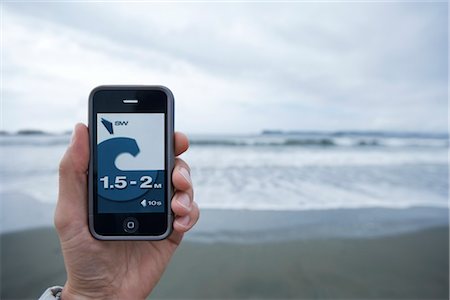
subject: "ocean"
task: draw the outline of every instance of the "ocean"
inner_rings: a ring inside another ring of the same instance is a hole
[[[389,132],[265,132],[260,134],[244,135],[190,135],[191,147],[182,157],[191,167],[196,200],[202,210],[275,211],[318,211],[364,209],[390,209],[401,210],[426,207],[442,211],[448,208],[448,137],[444,134],[432,134]],[[31,135],[5,134],[0,137],[1,156],[0,165],[0,193],[2,208],[0,223],[2,232],[52,224],[52,216],[57,197],[58,175],[58,164],[70,139],[70,135]]]

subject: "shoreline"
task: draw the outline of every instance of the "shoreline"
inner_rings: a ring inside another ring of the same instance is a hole
[[[209,209],[201,208],[201,216],[199,222],[190,233],[188,240],[200,242],[238,242],[246,243],[295,240],[318,238],[364,238],[379,237],[405,233],[438,226],[449,226],[449,215],[447,207],[417,206],[408,208],[383,208],[379,207],[301,210],[257,210],[235,209]],[[27,229],[53,227],[53,216],[55,204],[43,203],[24,194],[3,192],[2,197],[0,215],[0,234],[17,233]]]
[[[190,233],[189,240],[199,242],[219,242],[242,243],[274,242],[309,239],[350,238],[375,238],[413,232],[435,227],[449,227],[449,213],[448,208],[429,207],[413,207],[396,209],[386,208],[367,208],[287,211],[251,210],[237,210],[203,209],[198,223]]]

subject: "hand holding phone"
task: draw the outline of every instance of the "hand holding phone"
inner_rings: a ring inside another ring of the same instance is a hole
[[[173,231],[168,238],[161,241],[148,242],[136,241],[112,241],[106,242],[95,239],[89,232],[88,223],[87,175],[89,159],[89,135],[87,127],[79,123],[74,130],[72,141],[61,161],[59,171],[59,193],[57,205],[55,212],[55,225],[60,241],[67,273],[67,280],[62,293],[62,299],[82,298],[95,299],[143,299],[147,297],[160,278],[175,250],[182,240],[183,234],[195,225],[199,216],[199,209],[193,198],[192,184],[189,175],[189,166],[178,157],[175,161],[173,172],[169,175],[176,191],[170,204],[174,216]],[[174,155],[179,155],[188,149],[188,141],[186,136],[180,133],[174,133]]]

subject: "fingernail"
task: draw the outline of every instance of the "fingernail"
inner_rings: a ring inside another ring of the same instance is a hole
[[[185,179],[186,181],[190,183],[191,182],[190,178],[190,174],[189,173],[185,168],[181,167],[180,167],[178,171]]]
[[[180,204],[180,205],[189,210],[190,210],[190,200],[188,195],[184,193],[182,193],[178,196],[177,200]]]
[[[189,224],[190,220],[190,216],[188,215],[181,217],[176,220],[176,222],[182,226],[187,226]]]

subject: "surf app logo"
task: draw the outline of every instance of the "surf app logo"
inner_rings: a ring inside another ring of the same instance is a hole
[[[116,212],[164,212],[164,206],[164,137],[164,119],[158,114],[101,114],[98,118],[97,160],[98,164],[97,169],[98,175],[97,190],[99,198],[98,207],[99,213]]]
[[[113,127],[111,122],[103,118],[101,118],[101,121],[104,126],[109,133],[112,134],[113,134]]]

